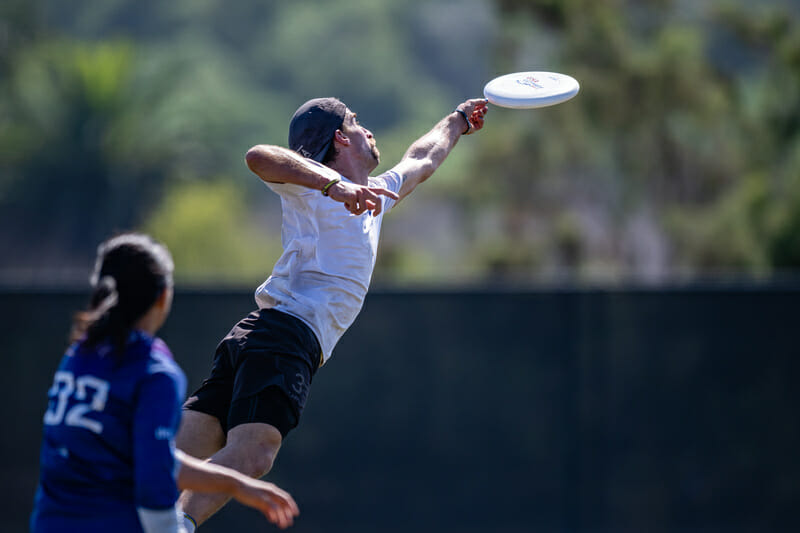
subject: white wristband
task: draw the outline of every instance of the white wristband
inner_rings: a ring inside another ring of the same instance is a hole
[[[183,523],[183,512],[176,506],[161,510],[156,510],[138,507],[137,511],[142,528],[145,533],[187,533]]]

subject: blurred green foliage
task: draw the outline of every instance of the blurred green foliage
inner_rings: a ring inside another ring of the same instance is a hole
[[[100,3],[8,0],[0,9],[0,243],[0,274],[6,281],[53,279],[85,268],[98,241],[118,230],[144,228],[168,243],[176,257],[179,281],[257,284],[266,276],[279,251],[279,201],[243,166],[243,153],[255,143],[284,144],[290,113],[307,98],[331,94],[346,100],[380,142],[384,171],[400,159],[406,147],[463,99],[478,95],[489,77],[516,70],[555,70],[573,74],[582,84],[580,95],[567,104],[534,111],[491,110],[483,133],[463,139],[438,174],[387,218],[375,279],[383,283],[548,282],[604,283],[623,281],[652,282],[723,275],[762,276],[796,272],[800,262],[800,10],[793,2],[649,0],[411,0],[402,4],[385,0],[205,1],[110,0]]]
[[[508,20],[528,19],[526,26],[539,33],[553,35],[555,52],[545,54],[520,36],[506,44],[506,56],[516,56],[508,70],[539,63],[573,74],[583,83],[580,95],[571,103],[537,113],[536,121],[515,113],[511,133],[480,153],[471,203],[479,206],[490,192],[498,203],[504,198],[525,216],[509,212],[504,230],[525,248],[547,240],[545,264],[530,263],[527,270],[566,272],[557,252],[566,245],[576,249],[577,264],[566,268],[570,278],[589,281],[637,280],[652,281],[690,277],[759,276],[795,271],[798,267],[798,160],[800,105],[800,29],[798,7],[790,2],[764,2],[598,1],[583,0],[541,1],[502,0],[497,3]],[[565,242],[562,213],[572,213],[573,225]],[[478,175],[503,176],[488,186]]]
[[[240,207],[246,203],[241,189],[229,180],[206,182],[191,182],[172,185],[158,208],[151,213],[143,229],[162,242],[168,243],[181,281],[196,284],[217,282],[237,283],[244,275],[251,279],[266,278],[271,260],[280,253],[280,220],[272,226],[259,227],[256,219],[247,215]]]

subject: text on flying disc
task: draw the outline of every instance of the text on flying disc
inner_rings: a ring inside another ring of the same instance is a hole
[[[523,85],[537,89],[545,89],[545,87],[540,81],[540,80],[533,76],[528,76],[516,80],[517,83]],[[560,84],[560,79],[555,76],[548,76],[549,79],[556,84]]]

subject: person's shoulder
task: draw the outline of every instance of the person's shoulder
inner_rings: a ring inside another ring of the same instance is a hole
[[[137,366],[141,367],[141,372],[146,375],[165,374],[173,378],[180,378],[184,374],[175,360],[167,344],[161,339],[157,337],[150,337],[140,333],[131,346],[132,350],[139,353]]]
[[[391,191],[399,195],[404,182],[405,177],[403,175],[392,169],[382,173],[375,177],[369,177],[369,185],[375,187],[381,187]],[[382,197],[383,205],[381,216],[392,209],[397,204],[397,200],[387,197]]]
[[[175,361],[170,350],[164,341],[156,337],[152,341],[144,370],[144,376],[142,376],[142,383],[148,383],[152,386],[164,391],[168,390],[175,394],[176,397],[182,399],[185,394],[187,382],[186,376],[181,368]]]
[[[66,371],[77,374],[84,373],[88,373],[97,374],[111,371],[110,356],[113,346],[108,342],[102,342],[95,345],[89,345],[84,341],[79,341],[71,344],[64,353],[59,363],[59,371]]]
[[[151,342],[150,349],[151,354],[155,357],[162,358],[172,361],[174,361],[174,357],[171,351],[166,343],[162,339],[158,337],[154,337]]]
[[[150,365],[151,373],[162,371],[173,373],[180,372],[180,367],[175,361],[172,353],[166,343],[161,338],[154,338],[150,350]]]
[[[398,193],[403,183],[404,176],[394,170],[389,170],[374,177],[369,177],[369,184],[372,186],[380,186]]]

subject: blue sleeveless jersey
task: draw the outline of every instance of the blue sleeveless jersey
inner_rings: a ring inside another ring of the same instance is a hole
[[[140,332],[133,332],[121,358],[107,341],[90,348],[79,342],[70,347],[62,359],[48,393],[49,403],[45,414],[40,463],[40,477],[31,524],[33,533],[60,532],[91,532],[141,533],[136,508],[160,510],[174,506],[178,495],[176,481],[177,465],[174,455],[174,439],[180,420],[182,403],[186,390],[186,378],[163,341]]]

